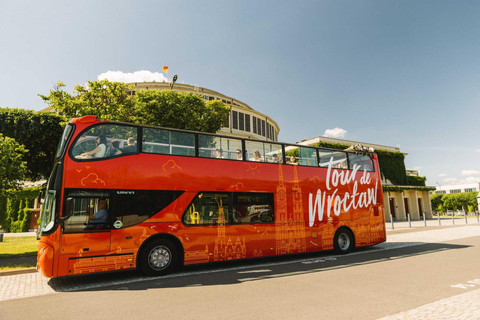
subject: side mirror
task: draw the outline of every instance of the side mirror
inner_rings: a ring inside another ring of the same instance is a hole
[[[46,191],[46,186],[43,186],[41,190],[40,191],[39,198],[41,202],[45,197]]]
[[[65,215],[59,218],[58,220],[61,226],[62,230],[62,233],[64,230],[64,224],[65,220],[67,220],[72,216],[73,212],[73,198],[67,198],[65,205]]]

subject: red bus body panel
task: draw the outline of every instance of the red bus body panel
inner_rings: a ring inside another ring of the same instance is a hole
[[[184,263],[189,264],[333,249],[334,234],[339,227],[345,226],[353,231],[356,247],[376,244],[386,240],[382,190],[378,161],[374,160],[375,172],[357,172],[351,177],[353,171],[302,166],[154,154],[139,153],[101,161],[81,162],[73,160],[67,154],[64,164],[63,188],[83,189],[170,190],[185,191],[176,201],[144,222],[128,228],[91,233],[62,234],[59,227],[52,235],[42,237],[38,260],[41,272],[47,277],[54,277],[86,273],[137,268],[137,252],[145,241],[156,234],[167,234],[177,238],[184,250]],[[182,223],[182,216],[194,197],[201,191],[217,192],[262,192],[275,193],[275,219],[273,223],[229,225],[187,226]],[[76,126],[75,135],[91,124],[74,121]],[[318,213],[318,204],[325,198],[321,218]],[[326,210],[327,205],[331,208],[329,217]]]

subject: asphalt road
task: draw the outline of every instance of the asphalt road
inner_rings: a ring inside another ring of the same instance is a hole
[[[351,255],[338,256],[330,252],[239,262],[190,267],[172,276],[145,280],[133,272],[79,277],[74,281],[94,283],[102,281],[110,277],[136,279],[114,285],[104,286],[0,302],[0,319],[125,319],[275,319],[376,319],[447,298],[455,299],[460,295],[480,288],[480,236],[435,243],[423,243],[390,249],[362,249]],[[62,280],[49,280],[53,286]]]

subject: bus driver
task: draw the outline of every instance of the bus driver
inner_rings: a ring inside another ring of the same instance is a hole
[[[87,225],[87,229],[93,229],[102,225],[106,223],[108,217],[107,204],[106,200],[100,200],[98,204],[98,211],[93,214],[91,213],[90,212],[88,224]]]

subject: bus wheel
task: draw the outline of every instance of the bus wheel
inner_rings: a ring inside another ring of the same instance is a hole
[[[348,253],[354,249],[355,245],[355,241],[353,235],[351,231],[345,228],[341,228],[335,233],[334,242],[334,248],[336,252],[340,254],[344,254]]]
[[[166,274],[172,271],[175,267],[177,263],[178,259],[177,250],[175,246],[169,241],[165,239],[158,239],[160,240],[155,240],[146,246],[141,257],[141,263],[140,268],[143,273],[150,276],[157,276]]]

